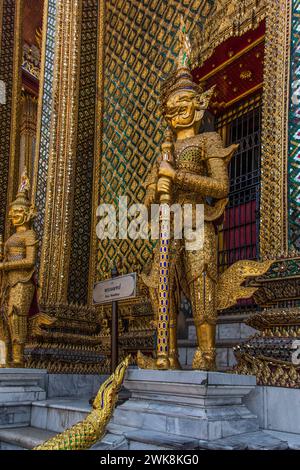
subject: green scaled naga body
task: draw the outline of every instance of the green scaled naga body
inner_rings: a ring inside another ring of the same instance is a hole
[[[114,373],[103,383],[93,403],[93,411],[82,421],[73,426],[69,429],[47,441],[33,450],[87,450],[103,437],[106,431],[106,427],[110,420],[114,411],[118,398],[118,393],[122,385],[126,371],[130,363],[131,358],[129,355],[116,369]]]

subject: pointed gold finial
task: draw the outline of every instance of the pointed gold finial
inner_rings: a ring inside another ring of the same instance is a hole
[[[193,93],[196,97],[198,104],[200,110],[206,110],[207,109],[215,91],[215,86],[204,92],[203,89],[202,84],[197,84],[194,80],[192,75],[191,64],[192,48],[191,43],[185,22],[183,16],[181,16],[180,26],[178,34],[180,49],[175,70],[171,74],[161,85],[161,100],[162,110],[165,116],[166,115],[167,107],[167,102],[170,96],[179,92],[184,91],[189,93]]]
[[[30,185],[30,181],[27,172],[27,168],[25,167],[21,177],[17,195],[15,200],[11,203],[11,207],[15,206],[19,206],[27,208],[31,207],[31,204],[29,199]]]
[[[25,192],[26,190],[29,194],[30,188],[30,182],[27,171],[27,167],[25,165],[24,170],[21,176],[21,180],[18,192],[21,193]]]
[[[178,69],[183,68],[189,68],[191,59],[192,49],[190,39],[187,30],[183,15],[181,15],[180,27],[178,35],[179,38],[180,50],[178,58],[178,64],[177,62]]]

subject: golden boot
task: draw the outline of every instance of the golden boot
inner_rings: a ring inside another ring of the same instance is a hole
[[[12,343],[11,349],[12,355],[11,367],[23,367],[24,363],[24,350],[27,337],[28,323],[28,317],[17,313],[19,309],[13,308],[13,313],[9,315],[8,319],[11,339]]]
[[[24,351],[25,343],[23,343],[13,342],[12,347],[12,361],[11,366],[15,368],[23,368],[24,366]]]
[[[193,362],[193,369],[197,370],[214,371],[216,370],[216,352],[215,343],[216,325],[208,323],[204,323],[197,326],[196,329],[198,341],[199,346],[196,351]]]

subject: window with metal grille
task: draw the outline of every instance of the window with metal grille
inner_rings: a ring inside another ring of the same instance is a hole
[[[219,268],[221,272],[236,261],[247,259],[257,259],[258,255],[259,208],[260,176],[261,136],[261,107],[256,107],[235,118],[227,123],[227,145],[238,143],[240,144],[239,148],[232,160],[229,168],[230,180],[230,190],[229,203],[227,208],[224,222],[219,232]]]

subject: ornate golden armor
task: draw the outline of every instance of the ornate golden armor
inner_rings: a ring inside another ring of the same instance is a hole
[[[33,278],[34,274],[37,251],[37,240],[35,232],[31,227],[31,222],[35,215],[35,209],[30,203],[28,195],[29,191],[29,181],[26,172],[22,175],[21,184],[16,199],[10,206],[9,218],[15,229],[15,232],[6,242],[0,257],[0,339],[5,343],[6,351],[5,366],[20,367],[24,366],[24,348],[28,333],[29,326],[28,315],[35,291],[35,287]],[[51,319],[43,315],[36,315],[33,319],[31,326],[35,326],[52,323]]]
[[[163,114],[174,136],[174,142],[170,142],[170,131],[161,150],[167,146],[173,157],[165,162],[163,157],[154,166],[146,182],[146,205],[162,200],[161,195],[172,204],[204,204],[204,243],[201,249],[189,251],[183,240],[170,240],[169,286],[161,288],[162,277],[159,273],[159,252],[156,250],[150,272],[142,275],[145,284],[149,287],[150,295],[156,320],[158,345],[161,337],[168,338],[168,353],[162,352],[161,344],[157,349],[157,356],[155,360],[146,357],[139,353],[137,362],[141,368],[179,368],[177,345],[177,314],[180,303],[180,293],[184,292],[191,302],[198,344],[193,363],[193,369],[214,370],[216,354],[215,341],[217,314],[218,310],[234,305],[238,298],[249,298],[255,290],[240,286],[247,277],[263,274],[270,268],[271,262],[261,263],[248,261],[235,263],[219,278],[217,266],[217,248],[216,227],[223,216],[228,199],[229,188],[228,165],[238,146],[233,145],[225,149],[219,134],[215,132],[199,133],[200,125],[215,89],[205,92],[193,82],[189,64],[191,49],[189,39],[183,29],[180,33],[181,48],[176,72],[168,79],[163,87],[161,99]],[[161,297],[166,289],[170,291],[169,322],[163,325],[159,320],[161,313],[160,309]],[[164,336],[163,328],[167,328],[170,332]]]

